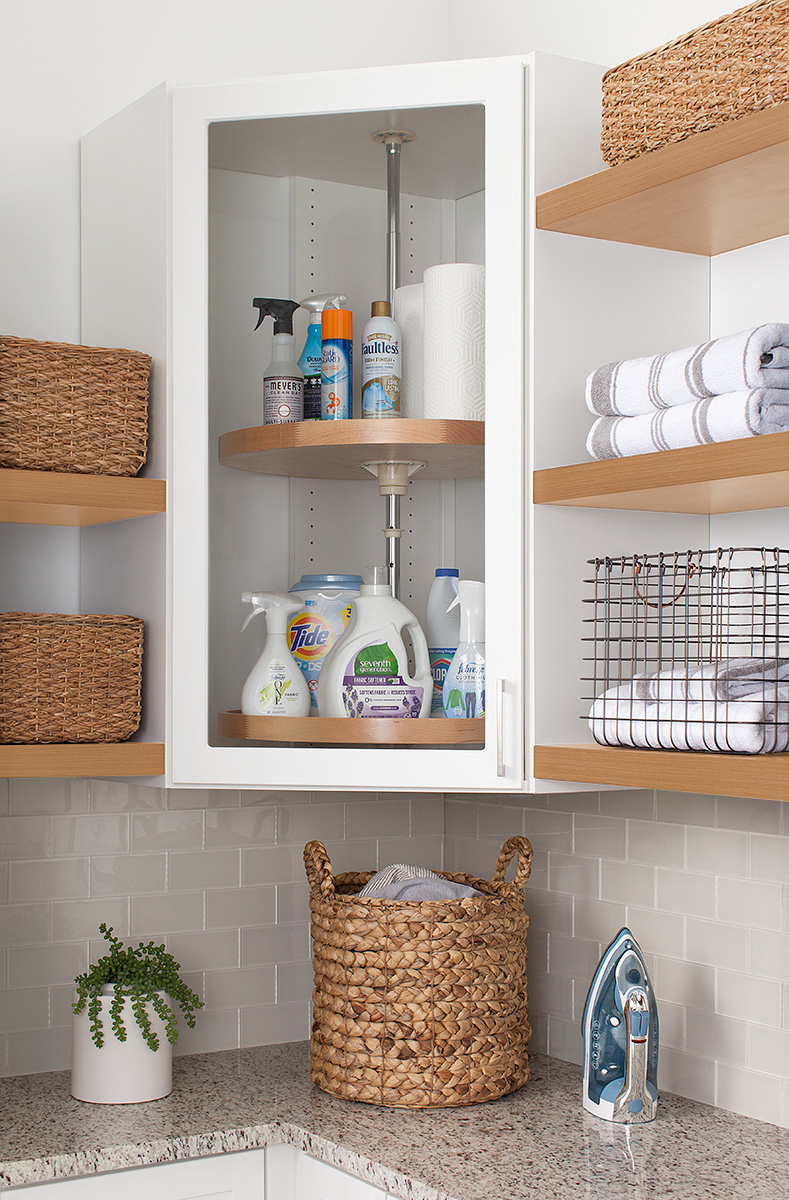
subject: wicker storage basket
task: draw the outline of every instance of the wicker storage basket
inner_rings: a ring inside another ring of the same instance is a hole
[[[141,709],[141,678],[143,622],[131,616],[1,613],[0,618],[0,743],[36,743],[119,742],[129,738],[139,726]]]
[[[304,858],[309,882],[315,980],[310,1075],[316,1085],[335,1096],[389,1107],[422,1108],[466,1105],[493,1099],[517,1090],[529,1077],[526,975],[526,934],[529,923],[522,892],[530,872],[533,850],[525,837],[512,837],[503,846],[491,881],[442,872],[446,878],[478,888],[484,895],[451,901],[406,902],[356,898],[355,894],[375,872],[334,874],[323,843],[314,840],[305,847]],[[505,882],[505,867],[516,854],[518,858],[514,882]]]
[[[768,106],[789,101],[789,0],[759,0],[610,70],[603,76],[602,149],[604,159],[610,166]]]
[[[145,462],[147,446],[147,413],[151,357],[135,351],[43,342],[8,336],[0,338],[0,467],[124,476],[135,475]]]

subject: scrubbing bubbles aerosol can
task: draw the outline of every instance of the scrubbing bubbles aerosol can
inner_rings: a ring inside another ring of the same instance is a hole
[[[443,689],[443,702],[445,715],[450,718],[471,718],[483,716],[485,711],[485,680],[484,583],[478,581],[460,580],[458,584],[458,595],[449,608],[460,605],[460,623],[458,647],[445,677]]]
[[[432,691],[432,679],[426,639],[417,619],[406,606],[392,596],[386,567],[367,568],[359,596],[351,600],[351,616],[348,626],[324,659],[318,682],[318,707],[321,717],[398,718],[429,717]],[[410,634],[415,659],[414,674],[409,673],[407,650],[402,636],[405,629]]]
[[[438,568],[428,597],[426,621],[426,634],[434,685],[430,716],[441,718],[445,716],[443,705],[443,686],[447,671],[458,647],[460,614],[457,607],[450,608],[457,596],[458,572],[457,568]]]
[[[306,717],[310,714],[310,692],[306,681],[290,650],[286,632],[287,618],[302,608],[301,602],[284,593],[243,592],[242,602],[252,604],[253,610],[242,624],[242,632],[258,613],[266,612],[267,636],[261,653],[243,687],[241,701],[241,712],[245,715]]]

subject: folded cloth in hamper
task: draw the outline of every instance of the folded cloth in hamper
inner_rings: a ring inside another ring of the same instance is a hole
[[[703,344],[653,356],[606,364],[590,374],[586,382],[586,401],[589,410],[600,416],[634,416],[719,395],[759,388],[789,389],[789,324],[774,323],[719,338]]]
[[[789,430],[789,389],[759,389],[717,396],[678,406],[635,416],[600,417],[593,423],[585,447],[592,458],[599,460],[630,456],[715,442],[722,442]]]
[[[789,659],[738,657],[711,662],[700,665],[680,665],[651,674],[638,673],[625,686],[625,696],[648,703],[686,700],[695,702],[709,700],[736,700],[757,695],[767,703],[789,702]]]
[[[745,696],[739,701],[708,701],[692,702],[679,700],[650,703],[632,698],[630,684],[609,690],[596,699],[589,714],[589,725],[596,741],[605,745],[617,745],[656,749],[726,751],[755,754],[785,751],[789,746],[789,704],[784,700],[765,701],[762,695]]]
[[[394,864],[383,869],[371,878],[358,894],[359,898],[418,901],[429,900],[443,900],[482,895],[479,891],[469,886],[448,880],[427,869],[412,864]]]

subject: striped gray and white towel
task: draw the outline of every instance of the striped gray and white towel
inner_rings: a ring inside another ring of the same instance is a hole
[[[415,865],[398,863],[378,871],[357,894],[359,898],[413,901],[459,899],[482,895],[472,887],[449,880],[425,868]]]
[[[587,439],[586,448],[592,458],[599,460],[631,456],[707,443],[728,441],[776,432],[789,431],[789,390],[757,388],[750,391],[736,392],[635,416],[603,416],[594,422]]]
[[[598,416],[636,416],[721,395],[760,388],[789,389],[789,324],[771,323],[716,339],[709,342],[659,355],[606,364],[590,374],[586,382],[586,402],[589,409]]]

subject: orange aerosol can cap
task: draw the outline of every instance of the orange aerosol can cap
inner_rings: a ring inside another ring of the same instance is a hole
[[[352,311],[348,309],[326,308],[321,313],[321,339],[338,338],[352,340]]]

